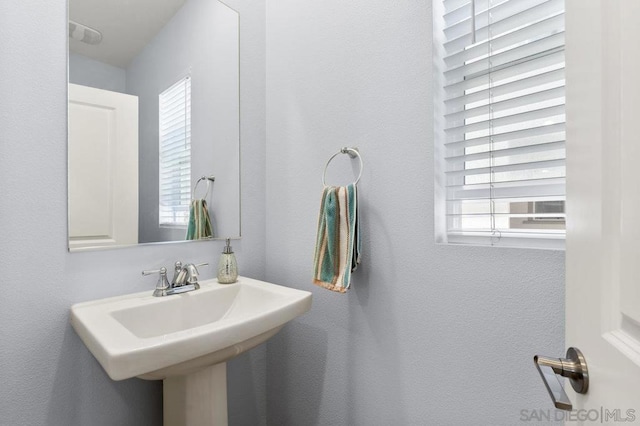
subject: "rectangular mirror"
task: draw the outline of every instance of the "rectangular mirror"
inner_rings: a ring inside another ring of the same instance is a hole
[[[68,182],[69,246],[70,251],[153,243],[217,238],[240,237],[239,14],[218,0],[69,0]]]

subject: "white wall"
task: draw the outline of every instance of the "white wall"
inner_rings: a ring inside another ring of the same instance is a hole
[[[321,1],[280,0],[267,2],[267,220],[266,249],[267,279],[314,292],[313,309],[268,342],[267,405],[270,425],[517,425],[521,409],[551,408],[550,400],[531,359],[535,353],[564,354],[564,252],[554,251],[436,245],[433,239],[434,186],[432,122],[431,10],[429,1],[390,2],[385,0]],[[359,146],[366,165],[360,188],[363,253],[362,267],[354,274],[353,289],[344,296],[311,285],[313,254],[323,166],[328,158],[343,145]]]
[[[145,246],[108,251],[67,253],[66,118],[67,73],[66,66],[67,25],[65,3],[41,0],[0,2],[0,95],[0,247],[1,293],[0,304],[0,425],[95,426],[140,426],[161,424],[161,384],[134,379],[116,383],[109,379],[68,324],[68,311],[72,303],[136,291],[152,291],[155,281],[141,276],[140,269],[168,265],[178,259],[215,264],[222,249],[222,242],[201,242],[173,245]],[[264,3],[229,0],[230,5],[240,10],[242,33],[242,133],[244,238],[234,244],[242,274],[259,278],[263,275],[264,265]],[[229,399],[231,424],[260,424],[264,415],[264,368],[265,350],[263,346],[229,363]],[[214,267],[202,271],[204,278],[213,277]]]

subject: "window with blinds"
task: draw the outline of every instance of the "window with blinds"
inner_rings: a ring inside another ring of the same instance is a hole
[[[187,76],[176,83],[159,95],[159,216],[159,226],[187,226],[189,215],[191,179],[191,148],[190,144],[191,130],[191,78]]]
[[[565,120],[564,33],[564,0],[443,0],[439,31],[442,42],[439,61],[442,75],[442,102],[437,110],[444,112],[439,140],[442,164],[445,202],[441,203],[446,213],[446,240],[452,243],[472,243],[504,245],[562,247],[565,232]]]

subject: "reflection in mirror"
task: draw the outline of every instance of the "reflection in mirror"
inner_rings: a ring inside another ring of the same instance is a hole
[[[69,249],[79,250],[147,243],[233,237],[240,237],[239,78],[239,15],[218,0],[69,0],[69,104],[68,117]]]

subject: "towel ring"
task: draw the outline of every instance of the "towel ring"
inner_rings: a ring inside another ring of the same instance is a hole
[[[206,181],[206,187],[205,200],[208,195],[210,190],[210,188],[211,182],[215,182],[215,177],[213,176],[203,176],[197,180],[194,186],[192,193],[192,200],[195,200],[195,193],[197,189],[198,185],[202,180]]]
[[[329,165],[332,160],[337,156],[341,154],[348,154],[352,159],[357,157],[359,159],[360,167],[360,171],[358,176],[353,184],[357,185],[362,175],[363,169],[363,161],[361,156],[358,150],[358,148],[354,147],[353,148],[349,147],[343,147],[336,153],[330,157],[325,166],[322,179],[323,185],[326,186],[326,173]]]

